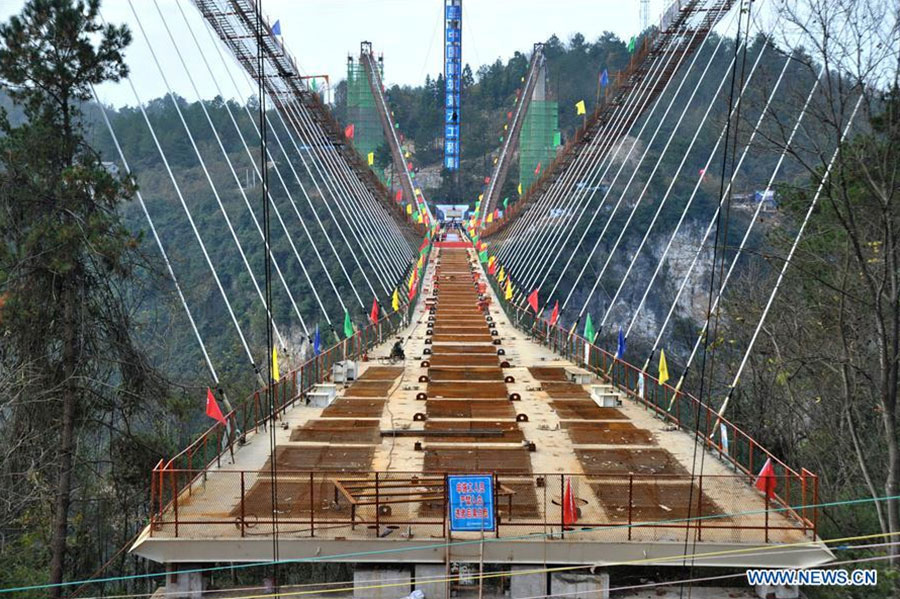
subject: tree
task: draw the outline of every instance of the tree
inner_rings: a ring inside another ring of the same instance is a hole
[[[79,463],[78,433],[97,426],[116,428],[143,404],[158,396],[159,381],[133,340],[127,285],[141,259],[136,250],[139,241],[120,222],[119,209],[135,192],[131,181],[108,172],[97,153],[85,143],[81,106],[91,98],[93,86],[127,76],[122,52],[132,39],[127,28],[100,23],[99,0],[29,0],[19,14],[0,27],[0,80],[15,103],[23,107],[27,123],[15,127],[0,113],[0,292],[6,299],[0,319],[4,341],[0,362],[7,372],[25,372],[11,391],[25,398],[43,397],[41,410],[26,401],[10,401],[5,437],[16,436],[23,443],[3,466],[5,471],[29,468],[23,463],[39,455],[43,461],[31,468],[40,485],[51,489],[48,578],[51,585],[65,580],[73,483]],[[39,437],[22,435],[22,431],[42,430]],[[51,596],[60,596],[61,587],[51,587]]]

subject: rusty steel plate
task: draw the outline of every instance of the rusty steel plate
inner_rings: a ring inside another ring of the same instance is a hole
[[[516,415],[513,405],[508,400],[487,400],[477,401],[455,400],[426,401],[426,415],[430,418],[456,418],[479,419],[507,418],[514,419]]]
[[[438,368],[432,367],[428,369],[428,375],[431,382],[457,381],[502,381],[504,378],[503,371],[499,367],[465,368],[456,368],[444,367]]]
[[[277,476],[277,489],[276,510],[279,518],[289,519],[309,515],[311,511],[318,515],[326,516],[330,514],[335,516],[348,517],[350,512],[350,505],[336,493],[334,483],[328,480],[315,480],[311,485],[309,481],[284,480]],[[257,480],[245,495],[243,506],[238,502],[228,515],[233,518],[243,517],[257,519],[263,521],[270,521],[273,515],[272,498],[272,483],[268,480]],[[310,487],[312,487],[314,497],[310,498]]]
[[[445,398],[452,399],[466,398],[477,399],[503,399],[508,397],[508,391],[506,385],[501,382],[454,382],[450,383],[432,382],[427,385],[427,392],[429,400]]]
[[[425,421],[425,431],[445,431],[453,435],[442,436],[428,435],[427,442],[453,443],[520,443],[524,438],[524,434],[518,427],[517,422],[489,421],[472,420],[467,422],[441,421]],[[497,435],[477,434],[487,432],[500,433]],[[472,436],[464,434],[473,431]]]
[[[379,419],[346,420],[330,419],[315,419],[306,422],[301,426],[294,429],[291,434],[290,441],[305,442],[315,441],[320,442],[368,444],[376,445],[380,443]]]
[[[304,447],[281,446],[276,448],[276,462],[277,470],[284,472],[291,471],[307,472],[311,471],[326,472],[357,472],[370,470],[375,447],[346,447],[326,445]],[[271,456],[259,472],[263,474],[271,472]]]
[[[576,448],[575,453],[585,472],[588,476],[606,474],[625,474],[686,475],[687,471],[681,463],[668,451],[660,448],[646,449],[630,449],[626,448],[606,449],[582,449]]]
[[[529,367],[528,369],[530,373],[536,380],[543,381],[556,381],[567,382],[568,380],[565,368],[561,367]]]
[[[523,475],[531,473],[530,453],[525,448],[472,448],[468,449],[446,448],[438,448],[432,449],[426,448],[425,453],[423,472],[429,473],[436,472],[459,472],[509,474]]]
[[[559,419],[592,420],[627,420],[627,418],[622,412],[615,408],[601,408],[592,400],[555,400],[550,402],[551,407],[556,411]]]
[[[381,416],[384,408],[385,400],[381,399],[374,400],[350,399],[338,398],[323,410],[320,417],[327,418],[376,418]]]
[[[688,481],[663,481],[635,481],[630,488],[627,482],[615,481],[592,482],[590,486],[610,519],[616,522],[627,522],[629,517],[629,495],[631,507],[631,522],[655,522],[671,520],[683,520],[689,517],[694,518],[701,516],[719,516],[725,513],[715,502]],[[728,526],[729,518],[715,518],[708,523],[713,526],[720,525]]]
[[[500,363],[495,353],[491,354],[449,354],[443,353],[439,355],[432,355],[429,359],[431,366],[435,367],[448,366],[496,366]]]
[[[376,380],[385,381],[394,381],[404,373],[404,367],[378,366],[373,365],[368,367],[358,379],[362,381],[372,381]]]

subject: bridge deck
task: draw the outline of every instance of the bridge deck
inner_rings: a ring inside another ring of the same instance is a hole
[[[810,530],[786,512],[774,512],[750,479],[710,453],[694,461],[694,438],[669,426],[609,386],[604,392],[621,398],[618,407],[599,407],[585,386],[569,381],[566,371],[578,369],[512,326],[494,299],[487,311],[494,327],[476,307],[478,296],[472,276],[484,276],[469,249],[436,249],[424,286],[438,296],[433,322],[422,304],[404,336],[407,359],[402,369],[383,366],[376,359],[389,353],[392,339],[373,352],[360,377],[325,408],[297,406],[287,410],[276,429],[277,521],[281,558],[344,554],[335,561],[442,562],[448,558],[443,475],[449,472],[489,472],[497,474],[500,523],[484,549],[485,560],[527,563],[594,563],[646,558],[646,563],[680,565],[686,533],[696,540],[697,563],[713,565],[817,564],[831,559],[828,550],[811,538]],[[209,469],[194,481],[136,542],[133,551],[159,561],[263,560],[270,556],[273,514],[268,432],[259,432],[235,452],[234,460]],[[561,495],[568,479],[577,498],[580,519],[570,530],[562,526]],[[772,551],[740,552],[751,545],[806,542],[808,548],[774,556]],[[463,545],[450,548],[454,561],[478,554],[478,547]],[[479,535],[453,533],[452,539],[472,539]],[[687,530],[682,519],[702,517]]]

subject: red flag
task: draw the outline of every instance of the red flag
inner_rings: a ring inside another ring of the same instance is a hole
[[[500,215],[499,213],[499,209],[495,209],[494,214],[494,218],[497,219],[498,219]]]
[[[484,182],[485,184],[489,184],[490,182],[490,178],[491,177],[488,176],[484,177]]]
[[[352,123],[345,127],[344,131],[345,137],[349,139],[354,139],[355,127],[353,123]]]
[[[377,301],[377,299],[373,299],[372,310],[371,308],[370,319],[372,323],[377,323],[378,319],[379,307]]]
[[[541,162],[539,162],[536,167],[534,171],[534,174],[537,175],[540,173],[541,167]]]
[[[510,111],[511,112],[507,112],[507,119],[511,119],[512,117],[512,112]]]
[[[414,299],[416,292],[416,288],[414,284],[413,286],[409,288],[408,295],[408,300],[411,301]]]
[[[578,519],[577,509],[574,495],[571,488],[571,480],[567,477],[563,503],[563,523],[567,526],[576,523]]]
[[[402,189],[398,189],[395,195],[395,201],[399,203],[400,202],[402,201],[403,193]]]
[[[495,260],[493,263],[489,265],[488,272],[489,275],[493,275],[496,274],[497,268],[497,264]]]
[[[207,392],[206,411],[206,415],[216,420],[226,426],[226,421],[210,388],[208,388]]]
[[[421,252],[427,247],[428,243],[428,237],[424,238],[419,248],[419,252]]]
[[[555,303],[550,319],[550,325],[553,326],[557,323],[559,316],[559,306],[558,299]]]
[[[530,293],[527,299],[528,304],[536,314],[538,310],[538,290],[536,289]]]
[[[777,484],[777,480],[775,474],[775,470],[771,458],[768,458],[760,472],[754,484],[756,488],[765,493],[768,498],[770,498],[774,495]]]

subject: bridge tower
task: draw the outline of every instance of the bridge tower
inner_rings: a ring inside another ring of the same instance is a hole
[[[640,9],[640,31],[645,32],[649,27],[649,8],[650,0],[641,0]]]
[[[462,0],[444,0],[444,71],[445,87],[444,168],[454,172],[458,171],[460,164],[460,102],[462,63],[461,56],[461,38]]]

